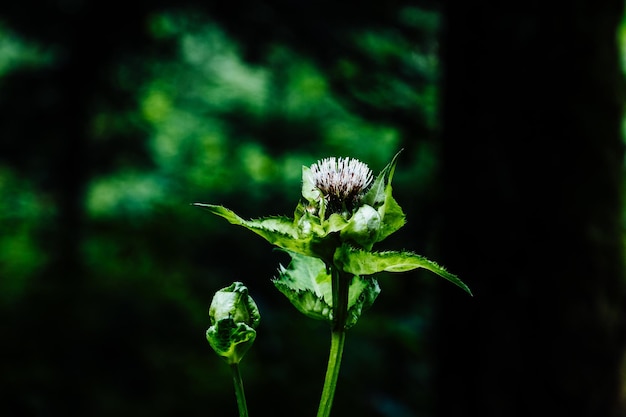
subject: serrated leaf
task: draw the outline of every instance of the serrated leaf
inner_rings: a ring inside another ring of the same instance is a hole
[[[321,298],[319,297],[313,292],[309,290],[304,290],[296,291],[286,283],[278,279],[273,281],[274,284],[279,291],[285,295],[296,309],[306,316],[317,320],[321,320],[331,322],[333,316],[331,307]]]
[[[316,256],[311,247],[311,241],[315,235],[301,236],[298,229],[294,224],[293,220],[286,217],[269,217],[260,219],[246,220],[239,216],[231,210],[221,206],[201,203],[192,204],[207,210],[212,213],[224,218],[232,224],[238,225],[248,229],[262,237],[270,243],[284,249],[312,256]]]
[[[382,204],[383,204],[386,198],[386,187],[391,183],[399,155],[402,151],[401,149],[393,158],[391,162],[385,166],[385,168],[381,171],[372,184],[372,185],[368,191],[363,197],[363,202],[377,209]]]
[[[317,258],[302,255],[290,251],[286,251],[292,259],[287,268],[279,266],[279,277],[273,281],[276,284],[282,285],[292,291],[299,292],[309,292],[322,301],[330,308],[332,308],[332,291],[331,276],[327,271],[325,263],[321,260]]]
[[[385,167],[377,177],[370,189],[363,198],[363,203],[372,206],[377,210],[381,220],[381,227],[374,243],[381,241],[405,225],[405,215],[400,207],[392,195],[392,188],[391,184],[399,155],[402,151],[401,149],[393,158],[391,162]]]
[[[327,271],[326,265],[319,259],[287,251],[292,259],[287,268],[280,266],[278,278],[273,280],[274,285],[283,293],[298,310],[307,316],[312,318],[326,321],[331,323],[333,319],[332,306],[332,281],[331,276]],[[369,277],[353,276],[349,287],[348,300],[348,315],[346,326],[348,328],[355,324],[362,313],[372,305],[380,291],[377,281]]]
[[[424,268],[436,274],[453,283],[472,295],[471,290],[455,275],[449,272],[443,267],[434,262],[412,252],[401,251],[377,252],[368,252],[350,247],[346,245],[342,245],[335,253],[334,261],[338,265],[346,272],[357,275],[370,275],[384,271],[391,272],[403,272],[413,270],[419,268]]]
[[[379,294],[381,290],[376,279],[372,277],[358,276],[355,275],[349,289],[348,316],[346,322],[346,330],[356,324],[362,313],[371,307]]]

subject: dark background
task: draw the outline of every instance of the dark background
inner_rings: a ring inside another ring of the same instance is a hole
[[[445,265],[473,288],[474,298],[436,276],[419,271],[378,277],[383,291],[374,306],[349,333],[333,414],[363,416],[626,416],[623,233],[622,37],[623,4],[619,1],[493,2],[320,2],[287,0],[264,2],[135,2],[67,0],[5,3],[0,10],[0,307],[3,314],[0,359],[3,416],[231,416],[237,414],[229,370],[211,351],[203,335],[208,325],[207,308],[214,292],[238,279],[248,286],[263,315],[256,343],[241,365],[251,415],[314,415],[321,390],[329,340],[327,326],[300,315],[269,281],[284,258],[261,239],[188,205],[195,201],[223,204],[248,217],[291,213],[299,199],[301,167],[329,155],[357,157],[377,172],[402,148],[393,190],[409,221],[379,249],[411,249]]]

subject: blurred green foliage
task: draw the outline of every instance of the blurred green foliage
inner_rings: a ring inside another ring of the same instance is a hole
[[[327,60],[294,42],[268,42],[261,57],[247,57],[250,48],[209,15],[181,10],[153,11],[145,23],[147,38],[145,50],[163,48],[173,52],[132,57],[120,49],[103,70],[103,85],[94,85],[85,109],[86,120],[74,121],[84,127],[86,169],[77,230],[70,231],[77,249],[74,269],[58,265],[58,236],[68,234],[63,222],[63,183],[51,185],[47,150],[59,144],[52,125],[30,126],[28,132],[39,132],[35,147],[21,150],[18,130],[4,130],[10,144],[4,147],[0,167],[0,301],[4,315],[3,392],[10,397],[8,415],[167,416],[232,416],[236,409],[228,368],[212,353],[203,335],[208,323],[207,308],[214,292],[235,280],[244,282],[257,302],[263,318],[255,345],[242,365],[250,412],[285,416],[313,414],[319,398],[329,339],[325,325],[301,317],[269,282],[284,257],[262,242],[189,205],[196,201],[224,204],[249,217],[290,213],[300,196],[301,166],[330,155],[357,157],[378,172],[399,149],[405,147],[394,181],[394,191],[410,222],[388,246],[409,248],[427,254],[437,218],[429,201],[436,195],[438,78],[437,39],[440,18],[436,11],[406,6],[390,9],[391,21],[347,28],[339,59]],[[432,277],[417,273],[381,277],[382,294],[375,306],[350,333],[336,399],[335,414],[396,417],[426,415],[430,412],[428,334]],[[21,92],[54,108],[56,81],[49,73],[64,64],[64,45],[23,38],[6,20],[0,27],[0,90],[18,85],[12,80],[24,72],[50,79]],[[118,95],[115,100],[101,92],[109,88]],[[416,302],[410,308],[400,307],[408,297]]]
[[[129,19],[147,7],[147,13],[127,27],[110,20],[119,13],[87,8],[87,2],[42,2],[35,14],[16,1],[0,23],[0,214],[0,306],[4,342],[0,348],[3,401],[1,415],[170,416],[233,416],[237,411],[228,368],[211,351],[203,335],[208,325],[208,305],[215,291],[237,280],[247,285],[262,313],[257,339],[242,366],[250,413],[279,416],[314,415],[321,390],[329,340],[326,325],[301,316],[270,282],[284,256],[259,239],[189,205],[197,201],[223,204],[248,217],[291,213],[300,195],[301,167],[329,155],[357,157],[378,172],[400,148],[404,148],[394,179],[394,195],[407,213],[408,225],[384,244],[429,255],[437,241],[438,153],[440,73],[438,54],[441,15],[432,3],[422,7],[403,1],[378,5],[339,3],[330,14],[304,1],[293,11],[289,2],[254,3],[238,10],[206,5],[208,12],[196,7],[127,6]],[[402,417],[431,415],[431,336],[433,279],[428,273],[380,276],[382,294],[349,334],[335,404],[336,415]],[[84,164],[75,172],[61,172],[73,155]],[[626,22],[619,32],[623,60],[626,55]],[[78,62],[79,70],[68,74],[65,68]],[[71,61],[76,50],[90,54]],[[71,132],[79,132],[79,141],[70,140]]]

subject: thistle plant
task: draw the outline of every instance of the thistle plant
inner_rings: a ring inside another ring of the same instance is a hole
[[[355,325],[362,313],[372,305],[381,291],[374,275],[381,272],[401,272],[424,268],[455,284],[471,295],[470,289],[456,276],[434,262],[410,251],[374,251],[373,247],[405,225],[405,215],[393,196],[391,184],[399,153],[375,178],[367,165],[355,159],[329,157],[302,169],[302,199],[296,207],[293,218],[278,216],[246,220],[221,205],[197,203],[194,204],[224,218],[232,224],[241,226],[259,235],[290,255],[291,260],[287,267],[280,265],[273,283],[299,311],[309,317],[327,322],[330,326],[331,336],[329,359],[317,417],[329,417],[331,409],[341,362],[347,329]]]

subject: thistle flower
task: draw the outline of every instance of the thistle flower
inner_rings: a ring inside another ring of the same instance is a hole
[[[314,185],[321,195],[325,202],[330,214],[345,211],[351,212],[358,204],[364,194],[372,182],[373,177],[372,172],[367,165],[356,159],[348,158],[341,158],[330,157],[321,160],[313,164],[310,168]]]
[[[198,203],[194,204],[224,218],[232,224],[244,227],[282,249],[308,260],[298,261],[297,265],[307,264],[313,272],[304,278],[311,280],[310,285],[287,283],[296,293],[294,297],[304,290],[310,290],[318,296],[320,279],[325,280],[327,265],[334,265],[344,273],[357,277],[370,276],[383,271],[400,272],[420,268],[424,268],[450,281],[471,294],[470,290],[460,279],[432,261],[411,252],[402,251],[379,252],[373,251],[373,245],[385,239],[405,225],[405,214],[392,195],[391,183],[399,154],[373,179],[371,171],[366,164],[351,158],[325,158],[309,166],[302,166],[302,200],[295,209],[293,218],[277,216],[246,220],[231,210],[219,205]],[[311,314],[315,315],[319,306],[315,305]],[[299,266],[296,275],[301,275]]]

